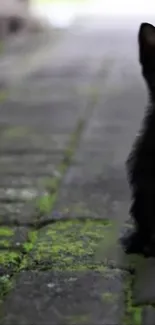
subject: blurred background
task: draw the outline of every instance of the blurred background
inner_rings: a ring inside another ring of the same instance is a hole
[[[155,11],[155,2],[152,0],[147,1],[143,0],[130,0],[125,1],[121,0],[109,0],[105,1],[101,0],[1,0],[0,6],[1,26],[1,32],[3,35],[10,31],[12,32],[25,26],[28,26],[32,28],[32,25],[39,28],[39,25],[46,25],[58,27],[64,27],[68,26],[76,19],[80,17],[88,17],[101,16],[105,18],[105,19],[110,18],[110,25],[113,20],[117,20],[117,24],[121,20],[134,20],[139,21],[144,18],[152,16]]]

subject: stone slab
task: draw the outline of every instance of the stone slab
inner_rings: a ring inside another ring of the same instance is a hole
[[[42,272],[35,271],[23,272],[17,277],[14,290],[8,295],[4,303],[1,307],[2,318],[1,319],[1,324],[6,325],[22,325],[29,325],[33,324],[36,325],[51,324],[60,325],[64,324],[81,325],[109,325],[113,324],[120,325],[122,319],[124,310],[123,293],[123,285],[126,275],[122,272],[113,270],[109,273],[99,272],[54,272],[50,271]]]
[[[127,259],[118,241],[119,233],[119,227],[117,223],[111,224],[110,221],[89,219],[67,219],[66,221],[62,219],[53,222],[51,221],[49,225],[43,227],[36,233],[36,240],[31,250],[22,262],[21,269],[37,269],[35,268],[43,269],[50,268],[58,270],[79,270],[92,269],[96,270],[101,267],[109,266],[113,268],[117,268],[126,269],[130,268],[131,261]],[[46,219],[44,219],[45,225],[46,223]]]
[[[155,323],[155,308],[152,306],[147,306],[143,308],[142,319],[142,325],[154,325]]]
[[[134,300],[136,304],[147,304],[152,305],[150,304],[155,304],[155,276],[154,278],[155,270],[155,259],[153,258],[142,258],[138,257],[135,266],[135,270],[134,289]]]

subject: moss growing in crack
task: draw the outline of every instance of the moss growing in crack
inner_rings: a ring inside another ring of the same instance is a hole
[[[126,284],[125,291],[125,297],[126,309],[126,313],[124,319],[123,325],[141,325],[142,323],[142,309],[141,307],[137,307],[133,306],[132,291],[131,287],[132,287],[133,276],[129,278]]]
[[[137,307],[134,307],[133,310],[133,325],[141,325],[142,323],[142,308],[138,307],[140,308]]]
[[[0,277],[0,304],[2,301],[4,296],[11,290],[13,286],[13,282],[10,279],[9,275],[4,275]]]
[[[0,237],[12,237],[14,234],[14,230],[8,227],[1,227],[0,230]]]
[[[59,168],[59,172],[64,173],[69,164],[70,164],[74,151],[75,148],[79,139],[79,137],[84,126],[84,122],[82,119],[78,124],[76,130],[71,137],[70,141],[66,150],[65,149],[64,157],[62,163],[61,163]]]
[[[23,244],[23,247],[26,252],[30,252],[32,250],[37,239],[37,231],[32,231],[28,233],[28,237],[27,242]]]
[[[49,178],[48,183],[46,179],[46,189],[47,187],[49,193],[46,194],[38,199],[36,203],[36,208],[40,211],[38,212],[42,215],[50,213],[53,208],[54,205],[57,198],[57,191],[60,184],[62,178],[67,168],[71,161],[74,151],[75,148],[83,127],[84,122],[80,121],[77,126],[76,130],[71,137],[71,138],[66,150],[65,150],[63,159],[59,166],[57,171],[59,176],[60,177],[54,177],[50,180]]]
[[[20,253],[6,250],[7,251],[3,250],[5,251],[0,251],[0,265],[3,269],[3,267],[10,268],[18,267],[19,263],[21,259],[21,255]]]
[[[5,247],[3,248],[7,248],[11,246],[12,239],[14,234],[14,230],[8,227],[1,227],[0,230],[0,246]]]
[[[54,195],[46,194],[37,200],[36,205],[37,208],[40,214],[46,214],[50,213],[52,209],[56,199],[56,193],[52,194]]]

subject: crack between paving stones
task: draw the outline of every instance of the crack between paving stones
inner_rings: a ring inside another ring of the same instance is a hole
[[[31,228],[34,230],[39,230],[42,228],[47,226],[61,221],[62,222],[67,222],[72,220],[77,221],[83,222],[93,220],[96,222],[101,222],[105,224],[105,225],[109,225],[109,219],[104,219],[101,217],[95,218],[97,217],[89,216],[76,216],[76,218],[72,219],[70,218],[72,217],[65,217],[61,216],[63,217],[57,217],[55,220],[54,218],[52,219],[39,220],[30,222],[20,222],[20,221],[15,219],[10,221],[0,221],[0,226],[7,227],[5,226],[18,227],[22,227]]]
[[[133,271],[131,272],[128,271],[128,276],[124,286],[124,297],[125,311],[122,323],[122,325],[142,325],[142,310],[143,306],[141,305],[135,305],[133,298],[133,289],[135,276]]]

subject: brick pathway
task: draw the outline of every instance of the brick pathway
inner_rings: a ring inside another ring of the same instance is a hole
[[[117,324],[150,325],[155,323],[154,303],[155,299],[154,269],[155,265],[154,260],[145,260],[137,257],[128,259],[122,251],[117,242],[123,227],[130,227],[128,220],[128,208],[130,195],[125,174],[124,163],[139,125],[146,99],[145,88],[139,72],[134,37],[129,31],[124,32],[105,31],[96,26],[91,29],[71,29],[51,51],[51,55],[37,69],[27,76],[17,85],[11,88],[6,100],[0,105],[0,236],[0,260],[1,324],[5,325],[84,324],[94,325],[99,324],[112,325]]]

